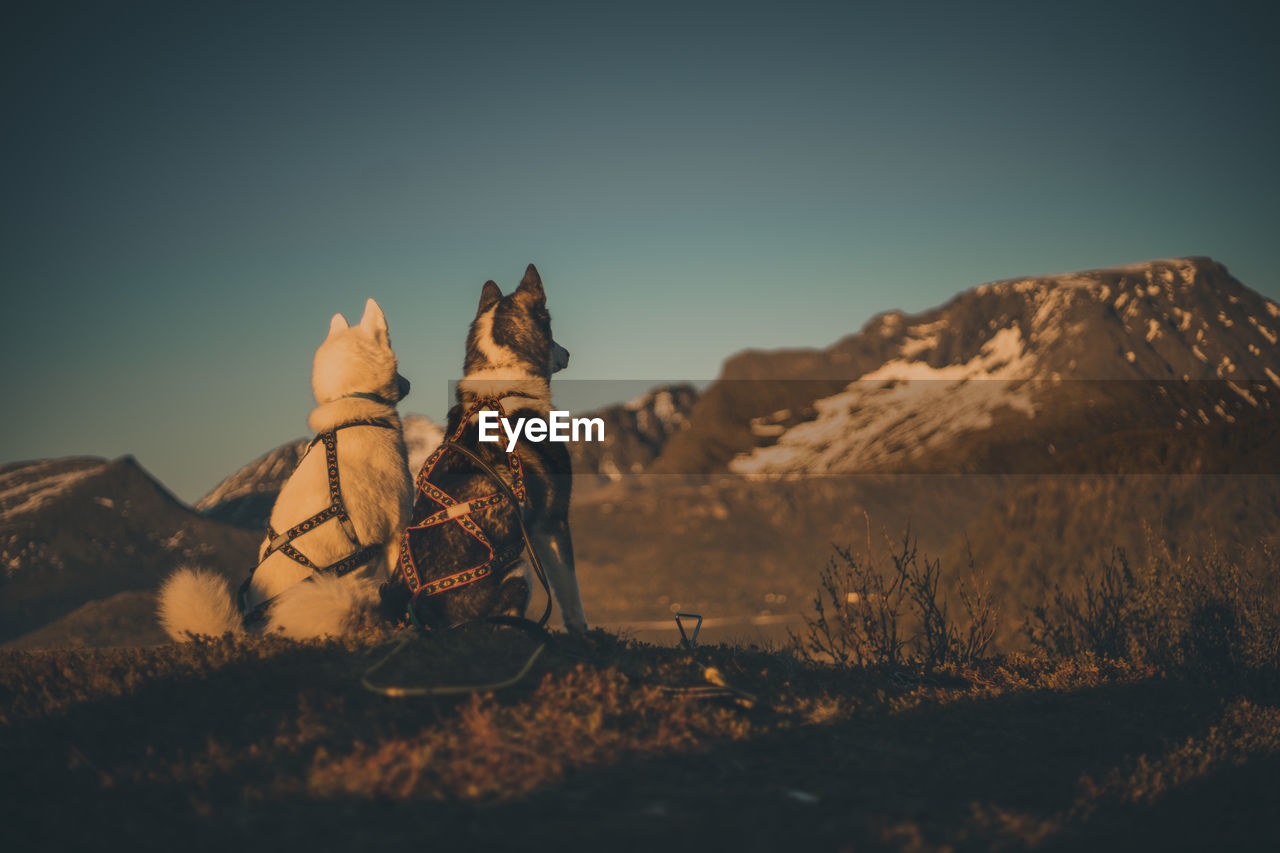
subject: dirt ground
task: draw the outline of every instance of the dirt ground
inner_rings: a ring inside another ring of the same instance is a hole
[[[370,849],[387,843],[418,848],[664,850],[1279,849],[1280,825],[1273,813],[1280,775],[1280,694],[1273,683],[1217,683],[1169,678],[1137,666],[1007,657],[970,669],[935,673],[805,666],[787,653],[723,646],[687,650],[646,645],[597,631],[580,640],[560,635],[517,686],[496,693],[393,699],[364,690],[360,678],[388,649],[383,635],[309,646],[264,639],[101,651],[0,652],[0,722],[5,850],[224,850]],[[501,679],[518,670],[535,646],[529,637],[490,629],[454,642],[411,643],[372,680],[421,686]],[[707,686],[706,667],[743,693],[706,697],[685,688]]]

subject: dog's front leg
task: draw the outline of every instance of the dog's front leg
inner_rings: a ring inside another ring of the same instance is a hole
[[[547,575],[548,581],[560,610],[565,629],[575,632],[585,632],[587,627],[575,571],[572,542],[567,520],[530,531],[534,546]]]

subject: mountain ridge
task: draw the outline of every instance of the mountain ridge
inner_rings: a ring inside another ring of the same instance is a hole
[[[133,590],[154,590],[166,573],[184,563],[198,564],[235,578],[251,559],[259,536],[204,518],[179,500],[130,455],[111,460],[83,457],[18,463],[0,468],[0,564],[6,569],[0,580],[0,642],[16,638],[98,599]]]
[[[1119,544],[1139,558],[1150,534],[1174,550],[1200,547],[1218,531],[1265,545],[1280,545],[1272,523],[1280,507],[1280,463],[1269,450],[1280,437],[1280,369],[1275,342],[1280,306],[1243,286],[1215,261],[1196,257],[983,284],[916,315],[886,311],[824,349],[746,350],[727,359],[719,379],[703,392],[664,387],[605,410],[622,441],[576,453],[573,529],[583,591],[593,623],[664,619],[673,607],[720,614],[772,614],[780,601],[803,606],[832,542],[856,543],[869,561],[888,559],[880,540],[918,529],[924,550],[961,567],[970,553],[1006,600],[1024,606]],[[184,506],[133,462],[67,458],[0,468],[0,529],[4,563],[10,574],[0,605],[31,614],[29,645],[63,634],[87,643],[142,641],[153,629],[128,631],[161,575],[179,559],[201,558],[238,581],[249,570],[274,493],[307,442],[301,439],[271,451],[230,476],[199,503],[203,516]],[[438,425],[406,417],[417,463],[439,439]],[[25,592],[11,581],[33,567],[40,581]],[[124,500],[133,486],[148,497]]]
[[[942,305],[911,315],[895,311],[879,313],[855,333],[822,350],[748,351],[734,355],[691,413],[690,426],[669,444],[653,469],[665,473],[755,473],[816,472],[825,464],[856,471],[866,464],[857,458],[840,462],[828,454],[812,464],[798,464],[799,455],[770,451],[775,446],[828,444],[851,425],[837,422],[846,412],[880,413],[883,423],[861,425],[875,434],[865,444],[889,449],[872,455],[877,470],[885,468],[893,449],[914,444],[893,412],[948,407],[968,416],[974,429],[988,428],[998,408],[1031,413],[1037,408],[1019,381],[1228,381],[1239,385],[1225,390],[1201,417],[1210,417],[1234,393],[1246,407],[1268,406],[1280,384],[1280,363],[1274,354],[1280,306],[1242,285],[1222,265],[1208,258],[1180,258],[1031,278],[1017,278],[984,284],[956,295]],[[1004,395],[982,402],[980,386],[961,387],[980,378],[1005,382]],[[902,400],[910,382],[919,391],[933,381],[931,399]],[[956,428],[953,412],[940,412],[933,429]]]

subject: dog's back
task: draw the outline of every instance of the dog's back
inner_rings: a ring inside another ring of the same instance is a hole
[[[242,601],[251,615],[266,618],[261,629],[299,638],[342,633],[375,607],[378,583],[387,577],[395,559],[401,530],[408,521],[412,492],[402,428],[394,406],[408,391],[408,382],[399,374],[382,310],[370,299],[360,324],[352,328],[340,314],[333,317],[328,336],[316,353],[311,384],[318,404],[308,421],[318,438],[280,492],[271,515],[271,534],[265,539]],[[204,570],[185,568],[167,580],[160,593],[159,619],[172,638],[245,630],[224,580]],[[350,573],[329,570],[351,557]]]
[[[336,450],[342,501],[360,543],[395,543],[409,520],[411,489],[404,438],[397,422],[394,429],[372,426],[352,426],[336,431]],[[270,526],[279,534],[327,509],[332,502],[325,448],[315,443],[283,486],[271,513]],[[255,571],[247,604],[251,607],[280,593],[312,575],[312,571],[278,550],[266,558]],[[352,554],[353,546],[342,525],[333,522],[321,524],[294,540],[291,544],[317,567],[326,567]],[[394,561],[394,551],[385,550],[367,573],[372,579],[385,580]],[[271,540],[268,536],[261,547],[265,551]]]
[[[517,290],[505,298],[494,282],[486,282],[468,337],[464,379],[458,385],[458,405],[451,411],[446,432],[450,439],[420,471],[411,524],[405,535],[397,581],[390,587],[386,601],[392,611],[409,602],[419,617],[446,625],[497,614],[522,613],[529,602],[529,582],[521,569],[526,529],[568,627],[578,631],[586,628],[574,572],[568,513],[571,482],[569,455],[562,443],[520,444],[509,454],[501,444],[479,441],[478,411],[493,410],[512,419],[549,416],[551,375],[568,364],[568,352],[553,340],[543,285],[536,269],[530,264]],[[477,454],[497,475],[505,478],[514,495],[509,495],[470,455]],[[482,507],[471,503],[490,495],[502,498]],[[518,513],[527,521],[522,530]]]

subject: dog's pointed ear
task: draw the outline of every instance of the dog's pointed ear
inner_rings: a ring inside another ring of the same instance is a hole
[[[369,298],[366,304],[365,311],[360,324],[364,329],[386,336],[388,328],[384,313],[375,300]]]
[[[340,313],[334,315],[330,322],[329,335],[332,335],[338,332],[349,328],[348,322],[342,314]]]
[[[477,312],[477,316],[482,315],[496,304],[503,297],[500,288],[494,281],[490,280],[485,283],[483,287]]]
[[[541,278],[534,264],[529,264],[522,280],[517,290],[517,294],[524,294],[526,298],[530,299],[536,302],[545,302],[545,293]]]

